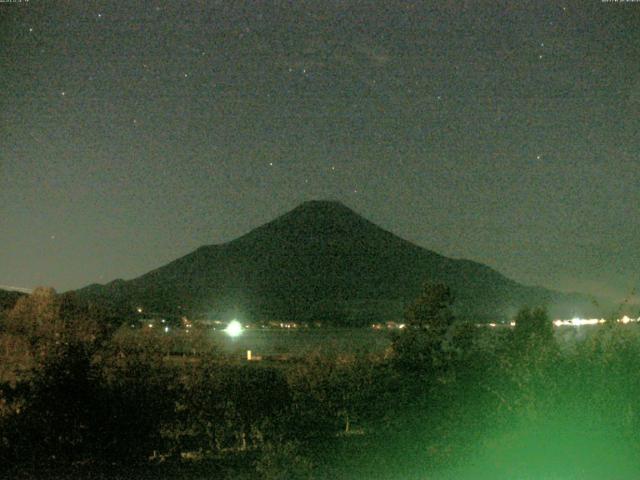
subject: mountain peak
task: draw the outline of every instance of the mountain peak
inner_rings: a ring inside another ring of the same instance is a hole
[[[314,242],[332,239],[353,240],[365,237],[378,238],[381,234],[385,237],[392,235],[372,223],[339,201],[333,200],[310,200],[300,204],[292,210],[241,237],[242,241],[263,242],[270,242],[277,238],[280,241],[287,241],[302,245],[310,241]]]
[[[292,210],[280,217],[289,219],[293,218],[302,217],[308,219],[314,219],[314,221],[322,220],[339,221],[339,219],[345,219],[349,218],[353,221],[366,221],[361,215],[343,203],[337,200],[309,200],[300,204]]]
[[[298,205],[293,211],[301,209],[308,210],[306,209],[319,210],[338,210],[349,211],[355,213],[353,210],[348,207],[338,200],[333,200],[326,199],[322,200],[311,200],[305,201]]]
[[[349,218],[353,220],[366,221],[361,215],[341,202],[336,200],[310,200],[302,203],[286,214],[281,217],[296,217],[300,216],[312,218],[316,220],[329,219],[336,221],[341,218]]]

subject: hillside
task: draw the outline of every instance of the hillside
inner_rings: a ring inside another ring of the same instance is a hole
[[[221,318],[237,316],[253,320],[269,320],[324,321],[342,325],[364,324],[401,317],[404,305],[415,297],[426,280],[442,281],[450,285],[455,293],[457,314],[462,317],[488,320],[507,318],[523,305],[548,305],[554,315],[585,314],[588,303],[584,297],[559,293],[537,287],[527,287],[510,280],[491,268],[473,261],[451,259],[415,245],[375,225],[339,202],[311,201],[302,204],[293,210],[235,240],[224,244],[205,246],[166,265],[130,281],[118,280],[105,285],[92,285],[78,291],[80,295],[90,300],[110,303],[114,308],[132,311],[139,305],[150,311],[179,315],[183,313]]]

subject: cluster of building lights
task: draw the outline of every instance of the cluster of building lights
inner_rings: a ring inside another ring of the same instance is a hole
[[[603,318],[595,318],[587,319],[577,317],[567,320],[557,319],[552,322],[555,327],[568,326],[575,327],[604,324],[608,321]],[[509,323],[500,323],[476,324],[476,326],[481,327],[487,326],[492,328],[499,327],[516,327],[516,321],[512,321]],[[621,318],[616,320],[617,323],[627,324],[632,323],[640,323],[640,317],[636,318],[631,318],[625,315]]]
[[[589,325],[594,325],[603,324],[607,322],[607,320],[603,318],[598,319],[596,318],[589,319],[577,318],[578,317],[568,320],[562,320],[558,319],[553,321],[554,326],[558,327],[563,326],[573,326],[575,327]],[[627,324],[640,322],[640,318],[631,318],[625,315],[621,318],[616,320],[617,323]]]

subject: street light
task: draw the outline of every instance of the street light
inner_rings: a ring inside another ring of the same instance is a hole
[[[224,331],[231,337],[236,337],[242,334],[243,329],[241,323],[236,320],[232,320],[227,326],[227,327]]]

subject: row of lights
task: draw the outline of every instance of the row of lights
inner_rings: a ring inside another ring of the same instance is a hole
[[[575,318],[568,320],[557,319],[553,321],[554,326],[558,327],[563,326],[578,326],[604,324],[607,321],[603,318],[599,319],[584,319],[576,317]],[[243,331],[243,328],[241,323],[234,319],[227,326],[224,330],[230,337],[236,337],[241,335]],[[633,319],[625,315],[616,322],[626,324],[640,322],[640,317]],[[499,325],[493,322],[488,324],[488,326],[494,328]],[[514,320],[509,323],[509,327],[515,327],[516,323]],[[137,307],[137,312],[142,314],[143,310],[142,307]],[[280,324],[281,328],[283,327],[290,328],[290,324]],[[377,330],[381,327],[377,324],[373,324],[372,327]],[[400,329],[405,328],[405,324],[400,324],[396,327]],[[165,326],[163,331],[167,332],[169,331],[169,327]],[[149,328],[153,328],[153,323],[148,323]],[[476,326],[483,326],[482,323]],[[164,318],[161,323],[165,323]],[[191,325],[186,326],[190,327]]]
[[[234,319],[229,323],[224,331],[231,337],[236,337],[242,334],[243,328],[241,323]],[[164,333],[168,333],[170,329],[168,325],[163,327]],[[143,308],[139,306],[135,309],[139,313],[143,313]],[[189,322],[185,325],[186,329],[190,329],[191,323]],[[154,323],[149,323],[148,325],[149,329],[154,327]],[[165,323],[165,319],[160,319],[163,324]]]
[[[553,325],[557,327],[564,326],[572,326],[576,327],[589,325],[593,325],[604,324],[607,320],[603,318],[598,319],[594,318],[590,319],[584,319],[576,317],[572,319],[566,320],[557,319],[553,321]],[[636,319],[628,317],[626,315],[616,321],[623,324],[633,323],[640,322],[640,317]],[[511,321],[508,326],[515,327],[516,325],[516,321]],[[496,327],[499,325],[495,323],[488,323],[489,327]],[[482,324],[478,324],[478,326],[483,326]]]
[[[553,324],[558,327],[559,326],[575,326],[592,325],[603,324],[607,321],[603,318],[599,319],[584,319],[576,317],[570,320],[554,320]],[[631,318],[625,315],[621,318],[616,320],[617,323],[627,324],[630,323],[635,323],[640,321],[640,317],[638,318]]]

